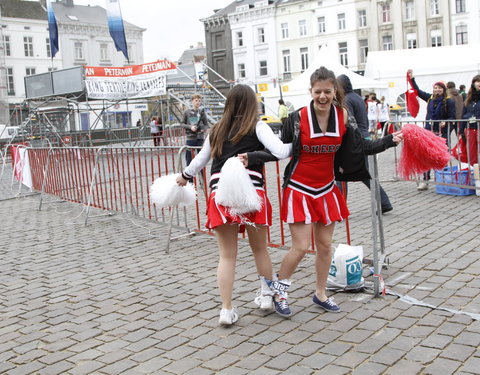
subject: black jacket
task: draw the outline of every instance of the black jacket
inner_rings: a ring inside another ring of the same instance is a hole
[[[359,131],[354,119],[350,117],[347,126],[347,131],[342,140],[342,144],[335,156],[334,168],[335,172],[335,179],[338,181],[363,181],[371,178],[366,167],[365,160],[365,155],[372,155],[383,151],[396,145],[391,134],[385,137],[375,140],[367,140],[363,138]],[[292,157],[285,169],[283,188],[287,186],[292,174],[293,170],[299,159],[301,149],[300,134],[300,108],[289,115],[288,119],[283,127],[281,140],[285,143],[292,143]],[[279,160],[267,151],[248,152],[248,157],[249,165],[254,165],[265,162]]]
[[[370,137],[369,130],[369,126],[368,117],[364,101],[361,96],[354,92],[350,78],[346,75],[342,75],[337,76],[338,83],[343,87],[345,94],[345,98],[347,110],[349,115],[354,117],[356,121],[358,127],[363,137],[366,138]]]

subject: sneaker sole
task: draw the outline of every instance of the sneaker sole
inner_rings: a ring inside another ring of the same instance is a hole
[[[336,313],[340,313],[341,311],[341,309],[337,310],[330,310],[320,305],[316,304],[314,305],[316,306],[327,312]]]

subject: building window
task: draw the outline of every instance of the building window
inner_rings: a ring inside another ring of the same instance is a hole
[[[345,30],[346,26],[345,15],[345,13],[339,13],[338,15],[337,13],[338,26],[338,30]]]
[[[299,35],[302,36],[306,36],[307,34],[307,29],[306,20],[299,20]]]
[[[391,35],[386,35],[382,37],[383,50],[393,50],[393,40]]]
[[[48,68],[48,72],[56,71],[59,69],[56,67],[52,67],[54,68],[50,67]]]
[[[10,96],[15,96],[14,80],[13,69],[12,67],[8,67],[6,70],[7,74],[7,94]]]
[[[261,27],[257,29],[258,41],[258,43],[265,43],[265,31],[263,27]]]
[[[238,78],[241,79],[245,78],[246,77],[245,64],[243,63],[241,63],[237,65],[238,74]]]
[[[323,16],[317,18],[318,28],[318,33],[321,34],[326,32],[326,30],[325,17]]]
[[[267,62],[266,60],[262,60],[260,61],[259,62],[259,74],[260,76],[264,76],[268,75],[268,71]]]
[[[414,1],[406,1],[405,4],[405,19],[408,20],[413,20],[415,17],[415,6]]]
[[[389,23],[391,22],[390,5],[389,3],[386,3],[382,5],[382,22],[385,23]]]
[[[244,46],[243,45],[243,33],[240,31],[236,33],[237,46],[240,47]]]
[[[28,76],[35,75],[36,73],[36,68],[31,68],[27,67],[26,70],[26,76]]]
[[[291,71],[291,65],[290,50],[284,50],[282,51],[283,67],[283,72],[286,73],[290,73]]]
[[[359,27],[362,28],[367,26],[367,19],[366,10],[364,9],[360,10],[358,12]]]
[[[283,39],[287,39],[289,38],[288,23],[282,23],[281,25],[281,29],[282,37]]]
[[[100,46],[100,60],[103,61],[109,61],[108,44],[106,43],[101,43]]]
[[[348,52],[347,43],[345,42],[340,42],[342,43],[338,43],[339,53],[340,63],[344,66],[348,66]]]
[[[5,56],[11,56],[10,36],[4,35],[3,38],[5,54]]]
[[[33,37],[24,37],[24,52],[26,57],[33,57]]]
[[[431,46],[433,47],[437,47],[442,46],[441,31],[442,30],[431,30]]]
[[[214,37],[214,48],[215,50],[219,50],[223,49],[223,34],[217,33]]]
[[[414,33],[409,33],[406,35],[407,41],[407,49],[412,49],[417,48],[417,43],[416,34]]]
[[[466,12],[465,0],[456,0],[455,4],[456,6],[456,13],[462,13]]]
[[[51,52],[50,39],[48,38],[46,38],[46,53],[47,57],[51,57]]]
[[[468,38],[467,25],[458,25],[460,26],[456,26],[456,43],[457,45],[466,44],[468,43]]]
[[[300,48],[301,66],[301,72],[302,72],[308,69],[308,48],[304,47],[305,48]]]
[[[74,42],[74,56],[75,60],[83,60],[84,58],[84,53],[83,44],[84,43],[76,41],[78,42]]]
[[[440,14],[439,7],[439,0],[430,0],[430,14],[431,16],[435,16]]]
[[[368,40],[366,39],[362,40],[359,40],[360,56],[360,63],[366,63],[367,59],[368,51]]]

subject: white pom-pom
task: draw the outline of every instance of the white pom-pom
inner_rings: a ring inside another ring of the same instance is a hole
[[[262,207],[262,202],[256,191],[247,171],[238,157],[230,157],[225,163],[221,170],[220,176],[215,195],[215,199],[216,203],[228,208],[232,215],[239,215],[253,212],[260,211]]]
[[[196,192],[193,184],[189,182],[186,186],[178,186],[175,179],[180,175],[177,173],[163,176],[155,180],[150,189],[150,195],[151,201],[159,207],[164,207],[180,205],[191,205],[195,203],[196,199]]]

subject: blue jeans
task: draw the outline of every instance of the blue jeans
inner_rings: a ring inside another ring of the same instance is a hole
[[[196,139],[194,140],[187,140],[186,143],[187,146],[203,146],[204,140],[202,139]],[[188,166],[191,162],[193,158],[192,151],[188,150],[186,152],[186,166]]]

